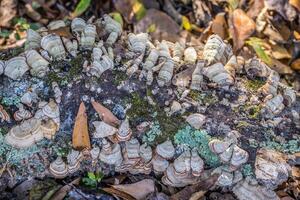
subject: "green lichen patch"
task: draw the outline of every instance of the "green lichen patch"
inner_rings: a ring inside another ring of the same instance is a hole
[[[20,102],[20,97],[3,97],[1,100],[1,105],[7,106],[18,105]]]
[[[241,170],[242,174],[246,177],[246,176],[250,176],[254,177],[254,174],[252,166],[250,164],[247,164],[243,165],[243,166]]]
[[[211,139],[213,139],[209,136],[205,130],[196,130],[191,127],[191,126],[187,125],[183,129],[177,130],[179,131],[175,134],[174,139],[175,144],[185,147],[193,148],[197,148],[200,155],[210,167],[215,167],[221,164],[218,158],[209,148],[208,144]]]
[[[142,139],[144,143],[151,144],[153,145],[155,141],[155,140],[158,136],[162,134],[161,128],[159,124],[159,122],[155,122],[151,127],[150,130],[149,130],[144,134]]]
[[[25,169],[23,165],[22,164],[24,160],[24,159],[28,159],[34,155],[32,154],[38,153],[40,150],[38,146],[39,145],[32,145],[31,147],[19,149],[13,147],[5,143],[4,135],[4,131],[2,128],[0,131],[0,141],[4,141],[0,144],[0,163],[7,163],[11,166],[18,168],[19,170],[23,170]],[[36,171],[40,172],[44,171],[44,166],[45,165],[37,160],[28,160],[32,167],[36,169]]]
[[[291,154],[295,153],[300,152],[300,142],[297,140],[289,140],[289,141],[284,143],[280,143],[275,141],[264,141],[260,143],[260,147],[264,147],[269,149],[273,149],[277,151],[279,151],[285,153],[291,153]]]

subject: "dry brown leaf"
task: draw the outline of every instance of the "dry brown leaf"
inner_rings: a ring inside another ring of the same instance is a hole
[[[80,181],[80,178],[76,178],[76,179],[66,185],[62,187],[51,196],[50,200],[63,200],[67,194],[72,188],[73,185],[78,185]]]
[[[276,59],[289,59],[291,58],[291,54],[283,47],[277,44],[276,45],[272,45],[270,53],[271,53],[272,57],[274,57]]]
[[[102,121],[113,126],[118,126],[120,123],[119,119],[108,109],[101,104],[92,99],[91,102],[93,107],[99,115]]]
[[[163,40],[164,39],[173,42],[177,41],[181,38],[178,35],[180,31],[180,26],[169,16],[163,12],[160,11],[155,9],[149,9],[146,14],[134,27],[134,32],[136,33],[145,32],[149,32],[152,38],[159,40]],[[151,26],[154,27],[153,30],[149,31],[149,30]]]
[[[70,27],[66,26],[65,27],[61,27],[57,29],[51,30],[48,31],[49,34],[52,33],[57,35],[63,37],[70,39],[74,38],[74,37],[70,31]]]
[[[300,40],[300,33],[296,31],[294,31],[293,34],[296,40]]]
[[[296,8],[297,8],[300,13],[300,0],[289,0],[289,4],[290,4]]]
[[[153,180],[151,179],[145,179],[143,180],[132,184],[116,185],[112,185],[112,188],[126,193],[131,195],[133,197],[138,200],[142,200],[146,198],[147,195],[154,192],[155,190],[155,185]]]
[[[102,190],[106,192],[107,193],[114,195],[121,198],[125,200],[136,200],[136,198],[135,198],[129,194],[125,192],[112,188],[103,188]]]
[[[292,69],[287,65],[273,58],[272,59],[272,64],[271,68],[276,71],[280,74],[292,74],[294,73]]]
[[[192,195],[189,199],[190,200],[198,200],[202,198],[203,196],[204,198],[204,196],[207,191],[200,191],[196,192],[193,194]]]
[[[86,108],[83,102],[81,102],[75,121],[72,138],[72,147],[77,150],[91,149],[90,138],[89,139],[88,126],[87,121]]]
[[[0,27],[9,27],[11,24],[11,20],[16,16],[17,12],[17,0],[1,0],[0,5]]]
[[[253,3],[247,12],[247,15],[253,19],[255,19],[263,8],[264,8],[264,1],[260,0],[255,0],[251,2],[253,2]]]
[[[236,51],[243,47],[245,40],[250,37],[255,30],[256,26],[254,21],[248,16],[247,15],[244,11],[240,9],[235,9],[237,10],[234,10],[230,17],[229,21],[230,27],[229,29],[231,33],[231,35],[233,39],[233,47],[234,51]]]
[[[295,60],[294,60],[291,65],[291,68],[298,71],[300,70],[300,58],[299,58]]]
[[[203,180],[196,184],[189,186],[186,187],[177,193],[171,196],[170,200],[187,200],[196,192],[200,191],[200,190],[204,192],[205,191],[206,191],[214,185],[217,180],[219,176],[218,174],[215,174],[211,176],[210,177],[211,171],[205,171],[203,175]]]
[[[212,23],[212,28],[211,26],[212,31],[214,34],[218,34],[222,39],[226,39],[227,35],[227,24],[225,18],[225,14],[227,13],[221,12],[223,13],[218,13],[215,17]]]

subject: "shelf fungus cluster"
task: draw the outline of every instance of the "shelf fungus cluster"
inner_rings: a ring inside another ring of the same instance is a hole
[[[213,137],[215,128],[224,128],[226,135],[224,139],[212,139],[206,140],[209,150],[221,161],[221,165],[211,171],[219,176],[215,185],[230,188],[240,200],[257,199],[279,199],[273,189],[288,179],[290,169],[282,155],[262,149],[258,151],[255,163],[255,173],[257,180],[243,177],[242,166],[248,162],[249,154],[239,142],[240,132],[228,130],[220,119],[225,119],[228,109],[233,116],[232,102],[228,97],[235,97],[238,92],[244,93],[236,99],[244,99],[244,103],[248,100],[246,88],[243,81],[256,80],[264,82],[259,89],[254,92],[249,102],[259,106],[263,120],[279,116],[285,108],[294,106],[297,98],[295,90],[281,82],[279,74],[256,57],[245,60],[240,56],[233,55],[231,46],[217,35],[211,35],[203,46],[191,46],[180,42],[152,41],[148,33],[123,33],[122,26],[108,15],[104,15],[101,19],[86,21],[80,18],[74,18],[69,24],[61,20],[53,21],[47,26],[36,31],[28,29],[25,52],[6,61],[0,61],[0,75],[11,83],[30,82],[29,75],[33,76],[34,81],[39,81],[48,86],[43,88],[44,95],[30,87],[18,90],[18,101],[14,106],[0,105],[0,121],[6,124],[14,119],[12,127],[5,136],[5,142],[17,148],[29,147],[44,138],[53,139],[55,135],[69,120],[69,110],[70,103],[78,102],[78,96],[81,100],[74,122],[72,137],[72,149],[66,158],[59,156],[49,165],[49,173],[56,178],[63,178],[79,170],[85,159],[91,159],[93,167],[100,163],[120,173],[147,174],[153,172],[157,177],[161,177],[164,184],[173,187],[185,187],[199,182],[207,168],[204,152],[200,152],[197,145],[192,146],[183,150],[173,145],[171,137],[155,146],[142,140],[141,134],[153,128],[156,122],[148,120],[140,122],[136,129],[131,127],[135,118],[126,111],[142,110],[143,114],[147,108],[141,107],[122,106],[122,118],[115,112],[115,108],[111,111],[95,99],[112,102],[111,97],[121,99],[118,103],[123,104],[124,96],[138,90],[147,88],[147,99],[149,104],[158,106],[152,114],[158,117],[164,116],[159,112],[165,112],[170,119],[157,120],[162,128],[171,127],[173,132],[177,126],[177,115],[186,119],[178,122],[178,126],[184,124],[198,134],[192,136],[202,141],[202,130],[207,129]],[[80,75],[76,81],[70,81],[66,87],[60,81],[51,79],[50,85],[43,80],[50,77],[71,72],[71,68],[62,69],[52,65],[58,62],[69,66],[78,55],[83,56],[83,66],[78,68]],[[88,84],[95,81],[97,85],[97,94],[92,91],[81,90],[81,84]],[[56,31],[61,28],[70,28],[71,37],[64,36]],[[222,108],[210,98],[209,94],[219,98],[222,94]],[[119,83],[116,75],[127,75],[128,80]],[[296,108],[293,112],[293,118],[299,118]],[[167,134],[168,130],[160,130],[161,135]],[[1,103],[8,99],[1,97]],[[86,107],[87,102],[91,102],[90,107]],[[94,116],[86,112],[92,110]],[[191,134],[183,140],[192,138]],[[117,73],[106,73],[111,70]],[[161,105],[168,106],[163,109]]]
[[[231,186],[236,183],[243,179],[242,173],[240,171],[241,166],[247,162],[249,157],[249,156],[248,152],[244,150],[237,145],[238,141],[239,133],[236,131],[230,131],[224,139],[225,140],[221,140],[215,139],[209,142],[209,146],[211,151],[216,154],[217,154],[219,158],[224,165],[221,166],[215,169],[215,173],[217,173],[221,174],[217,181],[217,184],[221,186]]]
[[[19,109],[14,114],[14,119],[17,121],[21,121],[21,123],[11,128],[5,138],[6,143],[18,148],[23,148],[28,147],[41,140],[45,137],[45,138],[52,139],[55,135],[59,128],[60,124],[60,119],[59,108],[57,104],[52,100],[48,102],[40,102],[39,108],[33,117],[30,111],[26,110],[23,105],[24,104],[19,104]]]
[[[76,172],[80,169],[81,163],[81,162],[84,158],[84,156],[80,151],[72,150],[71,150],[69,154],[67,156],[67,162],[64,161],[60,156],[58,157],[50,164],[49,169],[50,174],[54,177],[58,179],[60,179],[64,178],[70,174],[72,174]]]

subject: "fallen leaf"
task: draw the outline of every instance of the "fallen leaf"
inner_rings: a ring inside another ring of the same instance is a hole
[[[213,21],[212,20],[211,30],[213,33],[218,35],[223,39],[225,39],[227,36],[227,24],[225,18],[225,14],[227,13],[223,12],[222,13],[218,13],[215,17]]]
[[[211,176],[210,177],[211,171],[205,171],[203,175],[203,180],[196,184],[189,186],[187,186],[183,189],[177,193],[171,196],[170,200],[188,200],[195,192],[202,191],[206,191],[214,185],[217,180],[219,176],[218,174],[215,174]]]
[[[138,0],[114,0],[114,6],[119,13],[123,16],[126,22],[132,24],[135,20],[138,21],[140,20],[146,15],[147,11],[143,4]]]
[[[120,123],[119,119],[108,109],[101,104],[92,99],[91,102],[93,107],[99,115],[100,119],[106,123],[111,125],[114,126],[118,126]]]
[[[156,25],[155,24],[151,24],[147,29],[147,31],[146,29],[147,33],[151,33],[155,32],[156,28]]]
[[[239,4],[239,0],[229,0],[227,1],[229,5],[229,7],[232,11],[233,10],[237,9]]]
[[[0,27],[10,27],[11,23],[11,20],[16,16],[17,12],[17,2],[19,1],[13,0],[1,0],[0,5]]]
[[[252,4],[247,12],[247,15],[253,19],[255,19],[263,8],[264,8],[264,1],[260,0],[255,0],[251,2],[253,3]]]
[[[80,181],[80,178],[76,178],[76,179],[62,187],[51,196],[50,200],[63,200],[69,191],[72,189],[73,185],[78,185]]]
[[[250,45],[253,48],[257,55],[261,60],[269,65],[273,64],[272,63],[272,60],[266,53],[263,47],[265,46],[263,45],[267,45],[265,41],[259,38],[254,37],[250,37],[252,38],[248,38],[250,39],[246,41],[246,44]]]
[[[268,55],[272,55],[273,58],[281,60],[279,59],[289,59],[291,58],[291,54],[282,46],[277,44],[276,45],[272,45],[271,49],[270,50],[270,54]]]
[[[114,195],[121,198],[125,200],[136,200],[136,198],[135,198],[129,194],[125,192],[112,188],[103,188],[101,189],[107,193]]]
[[[83,102],[81,102],[78,111],[75,121],[72,137],[72,147],[77,150],[91,149],[90,138],[89,139],[88,126],[87,121],[86,108]]]
[[[297,8],[297,9],[300,13],[300,0],[289,0],[289,4],[290,4],[296,8]]]
[[[190,23],[188,18],[186,16],[182,16],[182,25],[181,25],[185,30],[190,31],[192,30],[192,27]]]
[[[272,59],[272,63],[271,68],[276,71],[280,74],[293,74],[293,70],[287,65],[286,65],[283,63],[275,59],[271,58]]]
[[[294,60],[291,65],[292,69],[296,70],[300,70],[300,58],[299,58],[295,60]]]
[[[231,33],[231,35],[233,39],[233,47],[234,51],[236,51],[240,49],[244,44],[245,40],[249,38],[255,30],[256,26],[254,21],[248,16],[247,15],[244,11],[240,9],[235,9],[230,16],[229,21],[230,27],[229,29]]]
[[[112,188],[126,193],[131,195],[133,197],[138,200],[142,200],[146,198],[147,195],[154,192],[155,190],[155,185],[153,180],[151,179],[144,179],[144,180],[131,184],[116,185],[112,185]]]
[[[296,31],[294,31],[293,34],[296,40],[300,40],[300,33]]]
[[[154,26],[155,23],[155,28],[154,32],[149,33],[152,38],[159,40],[164,40],[164,39],[169,41],[174,42],[178,41],[180,39],[179,34],[180,30],[180,26],[169,16],[163,12],[159,11],[155,9],[151,9],[147,10],[146,16],[142,19],[136,24],[134,26],[134,32],[137,33],[143,32],[147,32],[147,30],[150,26]]]
[[[80,0],[75,9],[73,13],[71,13],[71,18],[75,18],[75,17],[79,16],[85,12],[88,8],[90,6],[91,0]]]
[[[143,4],[138,0],[134,0],[134,3],[132,9],[134,14],[137,21],[141,20],[146,14],[146,10]]]
[[[74,37],[71,32],[70,29],[70,27],[66,26],[65,27],[61,27],[57,29],[52,30],[48,30],[49,35],[51,33],[52,33],[57,35],[63,37],[70,39],[74,38]]]
[[[123,28],[123,26],[124,24],[122,16],[119,12],[113,12],[109,14],[114,20],[120,23]]]

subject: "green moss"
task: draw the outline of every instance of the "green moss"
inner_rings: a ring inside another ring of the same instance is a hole
[[[72,59],[71,58],[70,64],[69,62],[70,68],[65,72],[59,73],[52,71],[47,75],[47,83],[49,84],[53,82],[57,82],[60,86],[63,86],[67,84],[71,81],[75,79],[81,74],[82,70],[83,63],[85,59],[84,60],[83,55],[79,55]],[[59,61],[54,61],[50,64],[54,67],[52,68],[61,69],[63,69],[67,63]]]
[[[259,119],[262,107],[261,105],[254,105],[248,104],[240,106],[238,110],[235,111],[242,113],[246,113],[248,118],[251,119]]]
[[[196,130],[191,127],[192,126],[186,125],[183,129],[177,130],[179,131],[175,134],[174,139],[175,144],[185,147],[193,148],[197,148],[200,155],[210,167],[215,167],[221,164],[217,156],[209,149],[209,145],[208,144],[211,139],[213,139],[209,136],[205,130]]]
[[[131,122],[136,126],[138,122],[145,121],[155,121],[159,124],[162,134],[160,134],[157,138],[156,136],[155,142],[159,143],[162,141],[166,140],[168,138],[172,138],[179,128],[181,128],[184,122],[184,119],[180,116],[167,116],[167,115],[164,110],[157,105],[153,105],[149,104],[147,100],[140,95],[139,93],[135,92],[131,94],[131,98],[126,101],[130,102],[132,104],[131,108],[127,111],[127,115],[131,120]],[[146,91],[147,95],[152,93],[150,91]]]
[[[250,126],[251,126],[251,124],[245,121],[239,121],[239,122],[236,127],[236,128],[241,129],[239,128],[244,128]]]
[[[29,199],[34,200],[38,200],[43,199],[44,196],[48,194],[48,192],[52,191],[52,190],[56,191],[60,188],[55,181],[51,179],[49,179],[42,181],[38,181],[32,188],[29,193]]]
[[[255,92],[261,87],[265,84],[265,81],[256,79],[253,80],[247,79],[245,83],[245,87],[250,90],[250,91]]]
[[[114,75],[114,77],[112,81],[114,85],[118,86],[119,85],[124,81],[128,79],[128,77],[125,72],[113,70],[112,72]]]
[[[130,94],[132,95],[131,96],[128,100],[127,98],[128,103],[131,103],[131,107],[127,112],[128,117],[133,120],[140,118],[142,120],[148,120],[152,118],[151,114],[152,115],[155,111],[155,108],[151,105],[149,104],[147,100],[140,96],[139,93],[135,92]]]
[[[191,90],[189,94],[189,98],[190,97],[194,100],[200,102],[204,104],[206,104],[210,105],[215,103],[219,101],[217,97],[211,92],[200,92],[195,90]]]

